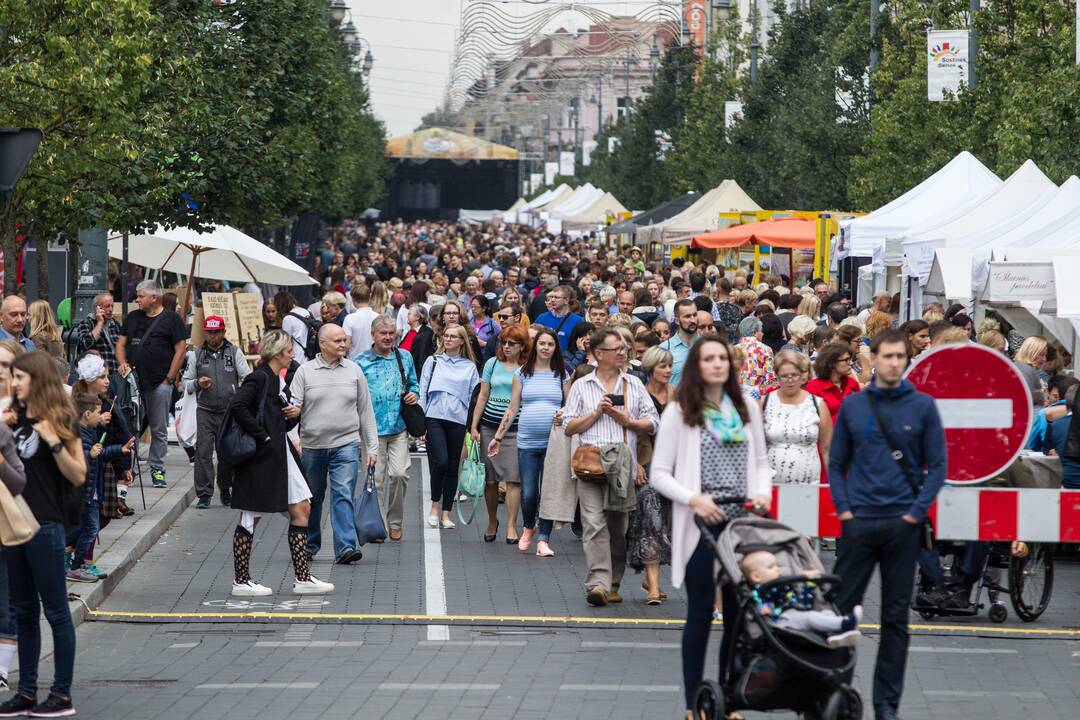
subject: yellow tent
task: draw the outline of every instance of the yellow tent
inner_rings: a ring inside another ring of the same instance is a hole
[[[478,160],[518,160],[518,150],[442,128],[428,128],[408,135],[395,137],[388,140],[386,152],[389,157],[404,159],[447,159],[459,161]]]

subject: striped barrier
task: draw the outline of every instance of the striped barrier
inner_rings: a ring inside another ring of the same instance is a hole
[[[956,486],[945,486],[930,510],[937,538],[944,540],[962,540],[1052,542],[1071,543],[1080,542],[1080,490],[1038,489],[1009,489]],[[773,516],[783,523],[811,537],[834,538],[841,533],[828,485],[805,485],[783,484],[773,486]]]

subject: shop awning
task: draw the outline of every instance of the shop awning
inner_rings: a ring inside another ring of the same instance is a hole
[[[691,248],[714,249],[738,248],[747,245],[762,245],[779,248],[815,249],[818,222],[808,218],[796,216],[789,216],[759,222],[736,225],[725,229],[693,236],[690,243]]]

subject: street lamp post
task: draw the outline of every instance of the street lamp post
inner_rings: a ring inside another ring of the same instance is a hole
[[[751,83],[756,82],[758,71],[758,52],[759,48],[758,39],[758,5],[757,0],[753,0],[751,12],[751,17],[752,25],[750,50],[751,48],[750,71]]]
[[[348,12],[348,6],[345,0],[331,0],[329,3],[329,14],[335,25],[340,25],[345,19]]]
[[[352,20],[349,20],[341,30],[342,38],[348,46],[357,41],[359,34],[355,25]]]
[[[655,73],[658,65],[660,54],[655,33],[652,37],[652,39],[649,56],[649,64],[651,79],[655,80]]]

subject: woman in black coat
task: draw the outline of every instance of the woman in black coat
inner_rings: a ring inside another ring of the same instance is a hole
[[[263,513],[287,512],[290,520],[288,540],[295,572],[294,594],[324,594],[333,591],[334,585],[319,580],[309,573],[310,559],[306,549],[311,493],[301,470],[298,453],[287,434],[299,421],[300,409],[291,404],[291,395],[284,376],[294,367],[291,337],[282,330],[274,330],[264,334],[260,348],[260,364],[244,381],[230,403],[231,416],[239,427],[256,439],[257,447],[254,457],[244,463],[236,464],[231,508],[241,511],[240,521],[234,531],[233,546],[235,577],[231,595],[245,597],[271,595],[272,590],[253,581],[249,570],[253,531]]]

